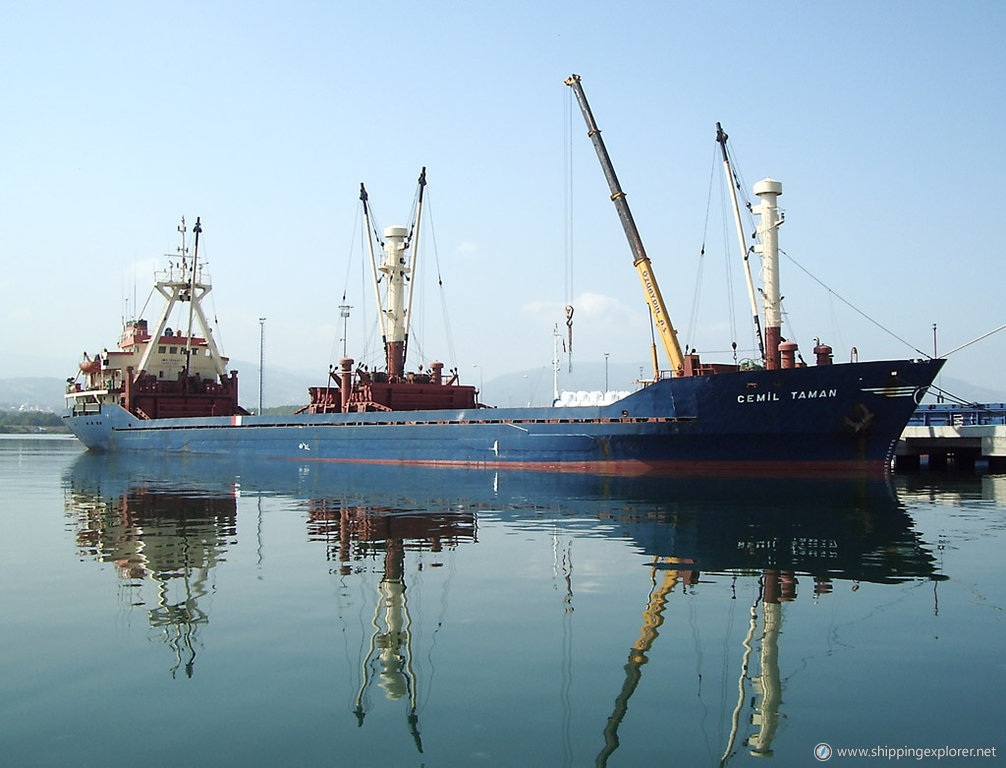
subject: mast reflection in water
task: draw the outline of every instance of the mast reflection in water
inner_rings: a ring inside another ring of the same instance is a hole
[[[436,755],[481,755],[455,727],[473,714],[457,704],[475,695],[469,688],[491,681],[482,693],[534,734],[541,720],[514,691],[503,656],[522,658],[529,688],[542,685],[540,659],[556,650],[541,644],[555,633],[541,607],[543,584],[562,594],[561,687],[562,735],[554,763],[573,765],[592,731],[595,765],[606,765],[625,744],[622,731],[635,716],[652,721],[653,691],[634,709],[635,698],[647,687],[647,671],[676,593],[690,602],[706,583],[731,582],[730,601],[749,600],[744,635],[701,653],[723,652],[721,690],[736,689],[731,705],[723,704],[716,755],[721,765],[738,759],[739,744],[748,755],[772,755],[778,746],[786,681],[779,664],[789,651],[784,641],[785,606],[806,592],[812,600],[827,599],[837,582],[887,584],[938,579],[933,558],[886,481],[771,480],[714,478],[628,478],[387,467],[308,465],[162,456],[151,464],[135,458],[83,455],[65,475],[66,503],[81,554],[114,564],[132,607],[146,610],[150,627],[159,631],[176,656],[171,673],[182,667],[190,678],[209,618],[208,595],[219,605],[227,595],[216,587],[215,572],[248,566],[227,562],[240,541],[255,540],[259,569],[271,546],[262,511],[296,511],[302,521],[301,545],[282,553],[301,570],[338,579],[340,622],[355,675],[336,675],[358,727],[375,711],[375,685],[389,702],[406,702],[405,728],[417,753],[431,750],[429,731],[437,732]],[[552,561],[503,562],[494,548],[513,535],[537,543],[550,536]],[[629,750],[633,757],[671,755],[674,743],[645,748],[638,740]],[[590,690],[579,696],[573,659],[585,655],[592,670],[583,674]],[[640,564],[649,568],[649,591],[625,592]],[[620,687],[610,679],[619,662],[605,649],[629,648]],[[628,566],[603,573],[615,545]],[[481,644],[490,656],[472,668],[472,647]],[[634,612],[642,621],[611,623],[604,617]],[[576,550],[609,541],[603,553],[577,556]],[[327,642],[325,623],[302,643]],[[451,588],[456,589],[464,611],[449,611]],[[588,633],[576,644],[571,636],[581,624]],[[370,618],[351,627],[352,610],[366,616]],[[529,578],[544,569],[552,570],[551,579]],[[610,597],[604,606],[592,598],[593,592]],[[661,690],[668,682],[658,677],[651,684]],[[428,607],[433,584],[441,590]],[[439,691],[431,682],[440,669]],[[722,610],[706,601],[703,610]]]
[[[367,712],[368,693],[376,673],[387,698],[395,700],[409,697],[408,724],[418,750],[422,752],[418,713],[418,683],[413,666],[412,625],[406,593],[405,551],[439,553],[462,543],[475,541],[475,517],[473,513],[429,510],[415,511],[385,507],[369,507],[312,499],[308,505],[308,539],[328,543],[328,558],[338,560],[340,574],[347,577],[353,573],[353,563],[368,559],[380,559],[383,564],[367,653],[362,663],[362,681],[356,698],[354,712],[361,727]]]

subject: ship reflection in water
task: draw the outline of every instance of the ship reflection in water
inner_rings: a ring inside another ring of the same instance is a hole
[[[207,623],[209,617],[199,602],[209,594],[212,570],[225,559],[227,548],[236,541],[237,500],[233,493],[219,495],[162,487],[140,481],[132,483],[119,476],[102,474],[100,464],[85,456],[78,462],[67,487],[66,508],[75,525],[79,554],[113,564],[126,589],[131,605],[146,608],[151,629],[157,630],[174,652],[173,677],[181,666],[190,678],[193,673],[199,627]],[[140,594],[146,586],[152,587],[154,596],[148,599]]]
[[[607,627],[612,636],[624,636],[628,652],[621,688],[595,694],[596,765],[604,765],[620,745],[620,733],[661,631],[672,592],[693,593],[709,573],[754,585],[743,638],[724,654],[737,694],[723,715],[720,763],[729,762],[742,746],[751,755],[772,755],[782,713],[784,681],[779,674],[785,604],[797,599],[826,600],[837,582],[886,584],[943,578],[886,480],[678,478],[626,478],[579,475],[286,463],[160,456],[156,458],[81,455],[64,477],[66,510],[74,528],[80,554],[114,564],[130,609],[145,609],[149,625],[174,652],[171,674],[193,675],[212,601],[219,605],[226,592],[215,588],[215,571],[246,566],[228,562],[233,551],[254,550],[259,561],[270,545],[262,526],[262,505],[280,502],[298,511],[303,530],[301,552],[317,552],[316,572],[330,572],[347,594],[359,585],[371,614],[357,652],[352,709],[359,727],[374,708],[375,685],[389,702],[407,701],[406,725],[417,750],[424,751],[419,714],[433,693],[417,659],[418,628],[433,636],[454,620],[458,634],[466,632],[466,622],[442,608],[417,616],[409,581],[424,580],[431,569],[454,570],[458,582],[494,562],[488,549],[483,567],[479,526],[500,526],[511,534],[547,533],[556,543],[554,588],[564,590],[563,610],[571,614],[576,576],[571,542],[584,537],[629,546],[635,564],[649,568],[649,593],[621,595],[643,614],[639,626]],[[479,595],[487,607],[522,599],[517,586],[507,589],[513,574],[496,573],[497,590]],[[433,659],[436,638],[426,637],[423,659]],[[538,653],[531,639],[525,654]]]

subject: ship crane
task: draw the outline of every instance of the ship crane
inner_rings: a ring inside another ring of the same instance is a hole
[[[672,368],[672,375],[677,376],[683,375],[685,370],[684,358],[655,276],[630,210],[625,195],[620,186],[614,169],[582,88],[580,75],[572,74],[564,83],[573,89],[587,125],[588,133],[600,162],[611,192],[611,198],[614,203],[630,246],[634,265],[640,278],[646,301]],[[657,361],[655,345],[651,345],[653,352],[654,380],[659,379],[659,367]]]

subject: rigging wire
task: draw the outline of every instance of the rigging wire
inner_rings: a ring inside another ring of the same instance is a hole
[[[789,338],[796,339],[801,337],[797,332],[791,317],[785,307],[784,301],[784,297],[780,297],[779,302],[779,307],[780,315],[785,326],[789,330]],[[797,354],[802,361],[802,354],[798,350]]]
[[[203,296],[210,293],[210,301],[213,320],[213,331],[215,334],[215,340],[220,354],[224,356],[226,347],[222,337],[223,336],[222,327],[218,318],[217,308],[215,300],[215,294],[210,291],[204,291]],[[200,260],[198,278],[202,280],[206,267],[211,263],[205,256]],[[207,248],[204,234],[202,245],[202,249],[205,255]],[[197,266],[193,263],[193,270]],[[191,333],[191,319],[190,321],[190,335]]]
[[[354,245],[358,231],[361,235],[361,246],[362,244],[362,227],[358,226],[362,223],[362,201],[359,201],[354,214],[349,244],[345,275],[342,294],[342,304],[346,306],[349,290],[349,285],[354,258],[353,257]],[[339,359],[338,348],[338,340],[333,338],[333,349],[329,351],[331,359]],[[343,323],[343,333],[348,337],[348,324]],[[359,307],[361,314],[364,312],[364,307]],[[365,296],[365,292],[361,292],[361,296]]]
[[[706,247],[708,236],[708,228],[711,209],[712,188],[716,170],[717,160],[714,147],[707,193],[707,202],[704,220],[695,285],[693,291],[692,308],[686,331],[686,338],[693,342],[693,348],[697,331],[698,315],[700,301],[701,285],[704,271]]]
[[[958,405],[967,406],[979,410],[990,411],[994,410],[985,405],[967,400],[946,390],[945,390],[933,383],[929,385],[929,390],[935,391],[944,399],[949,400],[953,403]]]
[[[978,337],[943,354],[942,357],[945,358],[952,354],[962,350],[967,347],[992,335],[1006,329],[1006,324],[1005,324],[983,334]]]
[[[454,337],[450,320],[450,316],[446,294],[446,289],[443,282],[433,216],[432,211],[432,196],[428,187],[425,192],[428,224],[432,243],[436,273],[437,283],[439,291],[441,306],[449,357],[456,367],[457,359]]]
[[[730,181],[738,191],[743,204],[740,208],[742,221],[746,226],[752,241],[756,238],[757,227],[752,210],[752,204],[747,192],[754,187],[749,186],[741,174],[741,164],[735,158],[735,143],[727,145],[726,150],[730,164],[732,177]],[[761,314],[756,307],[751,307],[756,316],[750,326],[752,350],[751,354],[756,356],[760,361],[764,360],[765,355],[763,338],[764,330],[756,325]],[[753,241],[741,255],[745,268],[746,276],[750,278],[750,257],[755,254]],[[759,258],[758,265],[759,283],[764,286],[764,261]],[[780,299],[780,312],[786,321],[785,313],[782,308]]]
[[[144,303],[139,312],[135,315],[134,320],[140,320],[146,312],[156,289],[152,287],[146,298]],[[154,283],[156,284],[157,281],[156,276],[156,269],[154,272]],[[134,302],[134,310],[135,308],[135,300]]]
[[[730,350],[722,350],[733,354],[736,363],[738,351],[753,356],[759,356],[758,328],[756,322],[749,327],[748,348],[742,348],[738,343],[739,336],[733,263],[732,242],[736,239],[731,235],[732,221],[727,185],[732,183],[739,192],[742,203],[739,207],[748,231],[754,233],[757,229],[751,209],[751,204],[744,194],[746,185],[739,171],[732,147],[726,147],[731,175],[729,179],[717,171],[720,162],[720,150],[717,145],[712,152],[700,262],[693,299],[692,314],[689,321],[689,336],[694,339],[697,333],[701,299],[701,284],[703,276],[710,218],[712,210],[713,179],[719,177],[721,234],[724,249],[726,306],[731,337],[733,341]],[[741,255],[746,266],[752,251],[749,246]],[[763,263],[759,268],[759,273],[763,275]]]
[[[431,671],[426,687],[426,694],[417,703],[416,713],[422,712],[431,698],[437,670],[433,657],[437,644],[438,636],[441,630],[445,625],[449,607],[448,602],[457,573],[456,551],[457,542],[451,548],[451,554],[443,587],[440,594],[440,612],[435,623],[426,657]]]
[[[899,336],[876,320],[854,305],[849,301],[829,287],[825,283],[787,253],[783,250],[779,248],[779,252],[786,256],[787,259],[823,288],[831,295],[836,298],[865,319],[890,336],[913,350],[927,359],[934,359],[931,355],[919,349],[906,340]]]
[[[376,237],[376,232],[370,232],[364,224],[363,201],[360,199],[355,210],[347,261],[346,276],[344,283],[343,296],[344,303],[348,296],[352,267],[355,261],[359,266],[359,299],[358,306],[360,319],[357,326],[361,331],[361,347],[355,350],[353,357],[358,367],[377,367],[381,364],[376,351],[380,308],[376,307],[372,322],[368,320],[369,296],[372,292],[372,286],[368,286],[368,275],[367,270],[369,259],[367,237]],[[371,221],[375,221],[372,206],[370,208]],[[354,243],[359,236],[358,246]]]

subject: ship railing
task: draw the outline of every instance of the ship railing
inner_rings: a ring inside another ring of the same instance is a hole
[[[191,271],[187,269],[184,273],[180,268],[173,266],[169,268],[155,271],[155,281],[161,283],[177,283],[181,282],[188,283],[191,278]],[[212,279],[210,274],[206,272],[201,268],[198,268],[196,275],[196,284],[200,286],[207,287],[212,286]]]
[[[99,414],[101,411],[101,404],[93,402],[75,402],[71,411],[73,416],[78,416]]]
[[[949,426],[958,427],[965,426],[1006,425],[1006,403],[992,403],[982,404],[976,403],[964,404],[928,403],[919,406],[909,421],[909,426]]]

